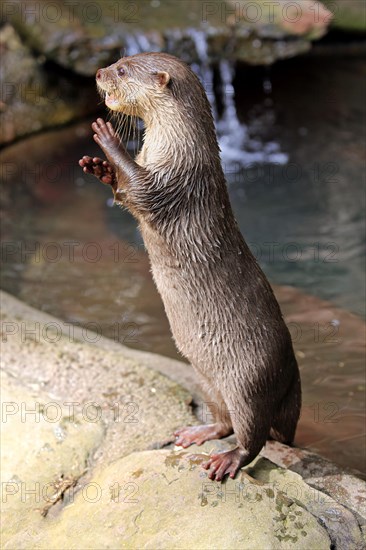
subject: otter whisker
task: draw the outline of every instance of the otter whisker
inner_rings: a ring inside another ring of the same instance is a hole
[[[126,146],[128,145],[128,125],[129,117],[128,115],[124,115],[123,117],[122,126],[122,138]]]
[[[119,138],[119,128],[118,121],[118,116],[116,115],[111,111],[109,111],[108,115],[107,120],[110,121],[114,118],[116,118],[117,120],[117,125],[115,129],[115,133]]]
[[[136,154],[138,154],[140,150],[140,133],[138,121],[138,117],[136,115],[136,120],[135,125],[137,140],[137,149]]]
[[[118,123],[117,129],[120,139],[121,143],[125,141],[125,133],[126,117],[127,116],[122,113],[118,113],[115,115],[117,119],[117,125]]]
[[[135,151],[134,152],[135,156],[138,154],[139,150],[139,137],[138,122],[138,118],[136,112],[136,108],[135,108],[133,132],[134,132],[133,135],[135,147]]]
[[[131,141],[132,127],[132,123],[133,117],[131,116],[129,116],[128,133],[128,141]]]
[[[112,113],[112,118],[113,116],[116,120],[116,130],[115,130],[118,135],[120,135],[121,122],[121,118],[120,113]]]

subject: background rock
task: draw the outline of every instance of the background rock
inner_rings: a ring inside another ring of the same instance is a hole
[[[0,31],[0,48],[2,60],[0,70],[1,81],[0,118],[1,126],[0,143],[8,143],[19,137],[48,128],[61,125],[95,111],[95,101],[96,95],[91,87],[86,85],[80,77],[72,76],[50,70],[44,55],[40,53],[34,56],[29,47],[24,43],[11,25],[7,24]]]
[[[334,28],[349,32],[362,33],[366,32],[366,6],[365,2],[357,0],[324,0],[324,4],[333,12],[334,16],[331,25]]]
[[[94,76],[98,68],[108,65],[124,55],[130,55],[144,51],[165,51],[178,56],[189,63],[203,64],[224,59],[238,60],[255,65],[265,65],[306,52],[311,48],[311,41],[325,35],[332,14],[320,2],[316,18],[310,7],[310,0],[298,0],[299,13],[285,9],[283,3],[275,3],[276,9],[272,12],[265,0],[256,0],[257,12],[253,14],[253,2],[204,2],[192,0],[187,4],[168,0],[163,2],[117,3],[80,1],[75,4],[57,0],[51,3],[45,1],[24,3],[20,0],[14,0],[3,8],[3,20],[7,23],[1,31],[0,40],[3,56],[2,80],[5,84],[3,90],[1,121],[3,128],[0,143],[8,143],[17,138],[42,129],[63,124],[97,110],[98,101],[94,93]]]
[[[201,42],[207,34],[209,46],[220,58],[231,52],[233,42],[252,42],[257,38],[271,41],[291,39],[294,43],[299,35],[306,41],[323,36],[331,18],[331,13],[320,2],[317,14],[311,12],[310,0],[298,0],[298,6],[288,6],[283,0],[275,3],[273,11],[264,0],[259,0],[254,4],[246,0],[242,3],[213,1],[209,3],[193,0],[186,4],[167,0],[162,3],[141,2],[123,5],[111,4],[101,1],[91,3],[83,0],[75,5],[57,0],[50,5],[44,1],[27,8],[20,0],[15,0],[7,16],[29,46],[62,66],[84,75],[94,75],[98,67],[107,65],[120,56],[124,48],[129,56],[137,51],[162,50],[179,55],[179,50],[184,49],[189,61],[202,57],[197,49],[197,35],[194,31],[202,31]],[[287,55],[292,56],[297,52],[293,42]],[[250,48],[246,48],[246,59],[251,62]],[[281,57],[285,57],[286,45],[283,41]],[[225,51],[214,46],[225,42]],[[303,52],[303,44],[299,41],[299,51]],[[254,42],[252,50],[258,49],[259,45]],[[278,57],[274,49],[272,62]]]

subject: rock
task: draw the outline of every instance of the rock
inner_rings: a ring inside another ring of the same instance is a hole
[[[253,2],[214,1],[203,3],[199,0],[190,0],[189,6],[169,0],[163,2],[119,3],[81,1],[75,4],[56,0],[50,4],[44,0],[33,4],[15,0],[4,8],[4,18],[9,24],[3,30],[0,38],[5,55],[4,59],[3,80],[7,85],[3,120],[4,130],[1,143],[7,143],[17,138],[41,129],[62,124],[96,110],[98,102],[94,92],[94,83],[80,77],[94,77],[97,69],[116,61],[122,54],[130,55],[144,51],[165,51],[181,57],[189,63],[217,62],[228,57],[255,65],[268,65],[278,60],[304,53],[311,48],[311,41],[320,37],[326,32],[331,13],[319,2],[316,14],[311,0],[299,0],[289,6],[284,0],[274,3],[274,9],[264,0]],[[66,74],[57,70],[57,66],[66,69]],[[20,83],[23,90],[19,94]]]
[[[365,484],[352,473],[345,471],[311,453],[270,441],[259,456],[233,480],[228,479],[222,484],[210,481],[201,466],[210,452],[229,449],[235,442],[234,437],[208,442],[201,447],[159,449],[172,440],[171,433],[177,425],[197,422],[188,407],[190,397],[187,391],[153,369],[163,370],[175,362],[152,354],[141,353],[104,339],[97,339],[94,345],[85,341],[85,333],[76,327],[71,337],[63,322],[27,306],[5,293],[1,293],[2,309],[3,414],[2,465],[2,496],[5,518],[2,542],[4,549],[81,548],[158,548],[170,550],[176,548],[236,548],[364,549],[363,527],[364,523]],[[134,405],[132,410],[123,409],[126,403]],[[177,378],[183,374],[175,368]]]
[[[55,505],[69,489],[75,487],[80,479],[87,471],[90,458],[95,448],[99,446],[103,438],[104,430],[101,422],[90,422],[80,413],[70,414],[68,408],[57,402],[53,396],[39,390],[25,387],[18,379],[3,372],[1,376],[2,399],[1,468],[2,490],[2,512],[4,519],[3,540],[24,529],[31,530],[42,525],[42,517],[46,516],[49,508]]]
[[[197,423],[189,408],[191,397],[183,388],[154,370],[144,367],[141,363],[127,356],[123,352],[101,349],[88,343],[75,340],[71,335],[62,335],[62,329],[67,327],[61,321],[55,320],[50,323],[20,321],[5,311],[3,306],[2,319],[3,336],[2,351],[3,368],[8,375],[20,380],[29,387],[36,387],[53,394],[57,402],[69,408],[71,412],[79,410],[89,422],[102,421],[106,431],[106,436],[93,457],[95,461],[109,462],[138,450],[156,448],[173,440],[172,432],[181,425]]]
[[[284,470],[277,472],[281,479],[282,489],[277,488],[271,477],[272,472],[278,469],[266,459],[259,458],[254,469],[262,472],[265,482],[252,482],[243,474],[223,485],[210,481],[200,467],[205,454],[190,458],[188,452],[160,451],[150,451],[131,455],[97,471],[89,483],[89,488],[76,494],[72,505],[66,506],[58,517],[50,519],[37,534],[30,536],[23,530],[8,540],[4,548],[78,548],[81,544],[89,549],[114,548],[156,548],[165,549],[186,548],[205,549],[209,548],[242,549],[263,548],[330,549],[330,541],[326,530],[298,499],[286,495],[287,486],[294,485],[305,493],[307,489],[300,476]]]
[[[334,16],[331,25],[334,28],[349,32],[354,32],[356,37],[358,33],[364,33],[366,30],[366,5],[364,1],[356,0],[323,0],[325,5],[333,12]]]
[[[224,50],[217,47],[224,42],[226,48],[236,45],[235,50],[246,52],[245,60],[253,63],[272,62],[279,58],[296,55],[296,38],[303,37],[298,43],[298,53],[304,52],[304,40],[310,48],[309,41],[324,34],[331,17],[330,12],[319,2],[316,14],[311,0],[299,0],[291,5],[282,0],[271,8],[266,0],[259,0],[255,3],[247,1],[239,3],[231,1],[203,3],[198,0],[191,0],[188,6],[170,1],[155,5],[147,2],[127,5],[109,4],[102,1],[91,4],[84,0],[76,5],[64,3],[60,0],[53,2],[50,8],[45,1],[37,3],[34,10],[27,9],[20,0],[14,0],[8,14],[9,21],[14,24],[26,43],[34,49],[62,66],[84,75],[94,75],[98,67],[107,65],[116,60],[123,47],[128,55],[142,51],[162,50],[185,57],[191,62],[200,57],[198,41],[202,47],[207,37],[209,52],[222,58]],[[256,38],[267,40],[266,49],[271,50],[271,44],[281,39],[281,53],[274,43],[271,62],[267,56],[261,61],[258,57]],[[285,42],[291,36],[291,45]]]
[[[359,473],[355,471],[342,469],[329,461],[307,450],[291,448],[274,441],[269,441],[261,454],[280,466],[285,467],[289,470],[298,473],[307,485],[319,492],[317,496],[308,502],[308,509],[319,518],[321,522],[327,526],[334,548],[351,548],[364,549],[366,533],[366,484],[360,481],[358,477]],[[319,508],[319,502],[327,503],[327,507]]]
[[[258,0],[254,3],[250,0],[245,0],[239,3],[231,0],[228,3],[235,11],[227,21],[241,25],[245,23],[257,31],[259,38],[283,39],[289,36],[296,37],[302,36],[306,41],[320,38],[326,33],[328,25],[332,19],[332,12],[328,9],[320,2],[315,3],[313,0],[299,0],[296,2],[288,2],[285,0],[280,0],[276,2],[270,3],[265,0]]]
[[[2,88],[1,86],[0,115],[1,131],[0,144],[8,143],[22,136],[59,125],[94,111],[97,97],[93,89],[85,86],[85,82],[80,83],[80,78],[75,80],[72,85],[70,79],[66,76],[53,73],[52,69],[45,67],[46,58],[41,54],[35,58],[28,46],[24,44],[12,26],[8,23],[0,31],[0,48],[2,55],[1,72]]]
[[[35,10],[27,10],[21,0],[15,0],[8,14],[9,19],[29,46],[62,66],[84,75],[94,75],[98,67],[107,65],[116,60],[123,49],[130,55],[143,51],[163,50],[182,57],[189,62],[202,61],[202,48],[206,48],[210,58],[223,58],[228,47],[234,59],[240,52],[239,59],[254,64],[272,63],[277,59],[293,56],[310,48],[310,41],[320,37],[325,33],[331,18],[331,12],[318,2],[316,11],[311,0],[300,0],[290,5],[283,0],[275,3],[272,7],[265,0],[237,2],[232,1],[222,2],[215,0],[209,3],[191,0],[188,10],[185,5],[170,1],[155,5],[147,2],[128,6],[120,6],[103,2],[94,2],[91,9],[90,3],[84,0],[76,6],[57,0],[49,10],[46,2],[39,2]]]
[[[92,4],[84,1],[73,5],[57,0],[50,5],[43,1],[28,7],[20,1],[16,0],[7,12],[7,19],[14,26],[24,42],[35,51],[63,67],[83,75],[94,75],[97,67],[107,64],[111,56],[115,56],[123,45],[122,37],[124,32],[119,25],[114,25],[119,29],[113,35],[113,7],[109,6],[104,9],[103,2],[96,2]]]

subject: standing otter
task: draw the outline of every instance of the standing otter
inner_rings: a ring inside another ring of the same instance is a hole
[[[96,143],[101,147],[108,160],[85,156],[78,162],[85,172],[95,175],[104,183],[111,185],[116,201],[126,206],[137,219],[150,259],[154,280],[162,297],[173,335],[180,351],[191,363],[199,375],[211,405],[214,424],[182,428],[175,432],[176,444],[185,447],[235,433],[238,446],[233,450],[212,455],[203,468],[208,469],[210,479],[222,480],[226,473],[234,477],[239,468],[249,463],[257,456],[270,434],[278,440],[289,443],[293,441],[301,404],[301,392],[299,372],[289,333],[269,283],[243,239],[233,214],[220,161],[219,150],[210,106],[200,81],[187,65],[175,57],[160,53],[146,53],[124,58],[96,74],[97,86],[110,110],[141,118],[145,124],[143,147],[134,160],[128,154],[110,123],[99,118],[92,126]]]

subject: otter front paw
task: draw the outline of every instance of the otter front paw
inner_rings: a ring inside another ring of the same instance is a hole
[[[108,161],[101,159],[97,157],[83,156],[79,161],[79,165],[82,167],[84,172],[91,174],[98,178],[103,183],[108,185],[115,186],[116,184],[116,176],[114,168]]]
[[[120,141],[113,128],[112,124],[109,122],[105,123],[104,119],[98,118],[97,121],[92,123],[92,128],[95,133],[93,137],[97,144],[101,147],[103,151],[107,152],[111,152],[118,149],[120,145]]]

